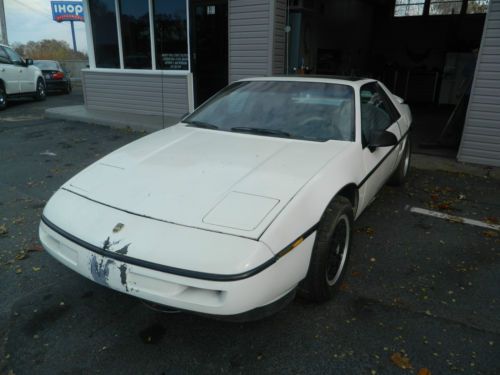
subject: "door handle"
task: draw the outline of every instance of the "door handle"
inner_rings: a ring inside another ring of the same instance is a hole
[[[0,71],[3,72],[5,72],[5,68],[2,68]]]
[[[23,69],[20,69],[19,72],[23,72]]]

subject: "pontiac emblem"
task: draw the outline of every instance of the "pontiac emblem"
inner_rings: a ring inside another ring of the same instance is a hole
[[[113,233],[117,233],[121,231],[123,229],[124,225],[123,223],[118,223],[118,225],[117,223],[113,229]]]

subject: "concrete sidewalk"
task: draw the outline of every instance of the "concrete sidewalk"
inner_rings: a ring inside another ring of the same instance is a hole
[[[137,114],[109,111],[88,110],[84,105],[73,105],[71,106],[49,108],[45,110],[45,117],[51,119],[74,121],[107,126],[118,128],[130,128],[134,130],[152,132],[168,127],[179,121],[179,119],[167,116]]]
[[[451,159],[437,156],[433,156],[421,154],[412,154],[412,159],[411,163],[412,167],[422,170],[426,170],[441,171],[459,174],[464,174],[472,176],[488,178],[500,180],[500,168],[482,165],[459,162],[455,159]]]

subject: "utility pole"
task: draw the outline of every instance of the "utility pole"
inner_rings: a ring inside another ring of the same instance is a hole
[[[73,44],[73,48],[74,52],[77,52],[77,48],[76,41],[74,25],[74,21],[70,21],[71,27],[72,38]],[[0,0],[1,1],[3,0]]]
[[[4,0],[0,0],[0,43],[4,44],[8,44],[7,30],[4,5]]]
[[[8,44],[7,29],[6,21],[4,4],[4,0],[0,0],[0,43],[4,44]]]

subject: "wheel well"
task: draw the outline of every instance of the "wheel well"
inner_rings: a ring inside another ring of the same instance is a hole
[[[353,208],[354,214],[355,214],[357,209],[358,203],[358,198],[359,200],[357,186],[354,184],[349,184],[342,188],[337,194],[346,198],[349,200]]]

